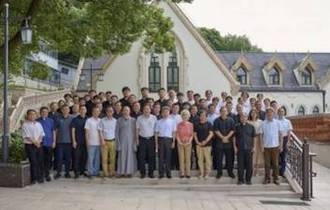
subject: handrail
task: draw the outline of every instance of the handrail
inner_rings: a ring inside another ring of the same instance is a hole
[[[292,177],[297,183],[300,187],[302,191],[302,200],[309,201],[313,198],[313,177],[317,176],[313,169],[313,159],[316,155],[316,153],[311,153],[309,150],[309,143],[307,138],[304,138],[303,142],[293,133],[291,133],[291,139],[290,139],[292,143],[287,156],[287,163],[286,167],[291,173]]]
[[[28,96],[26,96],[20,97],[9,119],[10,125],[9,123],[9,128],[11,132],[15,130],[19,121],[24,114],[24,110],[28,107],[29,108],[39,108],[41,104],[45,104],[45,105],[51,101],[56,100],[63,98],[64,94],[70,92],[70,90],[62,90],[60,91],[59,91],[43,94]]]

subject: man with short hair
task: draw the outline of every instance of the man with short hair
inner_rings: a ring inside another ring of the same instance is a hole
[[[224,106],[220,110],[221,115],[214,122],[213,128],[215,133],[216,140],[215,141],[215,154],[217,166],[217,174],[215,178],[220,179],[222,175],[223,161],[223,157],[225,156],[226,161],[226,165],[229,177],[233,178],[234,180],[235,176],[233,173],[233,160],[232,162],[233,154],[233,144],[232,137],[234,133],[235,128],[235,124],[233,120],[226,115],[228,115],[227,110]]]
[[[122,105],[120,101],[116,101],[118,102],[115,102],[114,107],[114,112],[113,116],[115,119],[119,119],[122,115]]]
[[[253,171],[253,163],[252,159],[257,139],[256,138],[256,134],[254,126],[251,124],[247,123],[247,118],[248,120],[247,114],[243,112],[239,116],[240,120],[240,124],[236,125],[235,131],[235,135],[233,139],[234,141],[233,145],[234,145],[235,154],[237,155],[238,167],[238,185],[242,185],[246,180],[246,184],[250,185],[252,184],[251,180]],[[245,173],[245,178],[244,176]]]
[[[138,158],[139,168],[142,180],[146,175],[146,159],[148,159],[147,164],[148,162],[148,177],[150,178],[154,178],[155,162],[155,140],[154,135],[155,127],[157,122],[157,118],[154,115],[150,114],[151,110],[150,106],[146,104],[143,108],[143,114],[141,115],[137,118],[136,127],[136,141],[139,148]]]
[[[174,120],[169,117],[170,112],[170,108],[166,106],[165,105],[162,109],[162,114],[163,118],[157,121],[156,127],[155,130],[156,148],[158,149],[159,159],[159,177],[161,180],[164,176],[164,172],[166,172],[166,174],[167,178],[171,179],[172,178],[171,173],[171,165],[172,149],[174,148],[175,144],[176,128],[177,126]],[[164,167],[164,163],[166,163],[165,170]]]
[[[130,95],[131,95],[130,91],[131,92],[130,88],[126,86],[122,88],[122,92],[123,98],[122,97],[119,101],[121,102],[122,106],[129,106],[129,102],[128,100]]]
[[[187,102],[191,105],[194,105],[195,103],[194,96],[194,92],[192,90],[188,90],[187,93],[187,100],[188,98]]]
[[[113,117],[114,111],[113,107],[109,106],[106,110],[106,117],[102,118],[100,122],[99,127],[98,129],[100,133],[101,140],[102,166],[103,172],[105,177],[115,178],[116,176],[115,170],[116,162],[116,150],[115,133],[117,120]]]
[[[100,109],[96,107],[94,107],[92,113],[92,117],[88,119],[87,120],[85,126],[85,132],[86,142],[88,154],[88,161],[89,175],[91,179],[94,176],[98,176],[99,174],[100,162],[100,136],[98,131],[100,120],[99,116],[100,114]]]
[[[58,117],[60,116],[60,112],[59,114],[58,109],[59,108],[57,102],[51,102],[50,107],[49,116],[47,116],[55,121],[53,122],[56,122]]]
[[[279,174],[280,176],[284,176],[284,174],[286,167],[286,155],[288,151],[288,149],[291,143],[291,133],[293,129],[291,121],[285,117],[285,111],[283,107],[280,107],[278,111],[278,120],[280,123],[283,129],[283,143],[282,148],[283,148],[280,154],[279,163],[280,167]]]
[[[61,108],[61,110],[62,116],[57,119],[56,126],[56,166],[57,172],[54,178],[57,179],[61,177],[63,159],[64,159],[65,167],[65,178],[71,178],[70,174],[69,174],[71,162],[72,145],[71,138],[71,131],[70,133],[71,124],[74,118],[69,114],[70,108],[69,110],[69,106],[65,104]]]
[[[40,109],[40,118],[36,120],[42,125],[45,135],[42,140],[42,144],[43,164],[43,169],[46,181],[51,181],[50,172],[52,164],[53,154],[53,148],[55,148],[55,143],[54,139],[56,138],[55,124],[54,120],[48,117],[49,110],[47,107],[43,107],[41,108]]]
[[[213,93],[211,90],[206,90],[205,93],[206,102],[206,106],[207,106],[212,103]]]
[[[265,166],[265,178],[263,184],[270,184],[270,170],[272,167],[273,175],[273,180],[274,184],[279,185],[278,178],[279,169],[278,168],[279,153],[282,151],[283,133],[283,129],[279,121],[274,118],[274,112],[273,108],[269,107],[266,110],[266,120],[262,122],[261,131],[262,146],[263,144],[262,151],[264,152]]]
[[[82,175],[86,177],[88,176],[85,171],[87,169],[85,168],[87,161],[87,150],[86,146],[85,129],[85,125],[88,118],[86,114],[87,114],[87,110],[86,106],[80,106],[79,111],[79,115],[72,121],[71,126],[72,145],[74,158],[73,157],[74,163],[74,171],[75,179],[80,178],[78,177]]]
[[[156,102],[155,100],[155,103],[159,103],[161,106],[162,107],[166,106],[167,104],[167,100],[165,99],[166,93],[165,89],[163,88],[159,88],[158,90],[158,94],[159,98]]]
[[[145,87],[143,87],[141,88],[141,92],[142,98],[137,102],[139,102],[141,106],[141,110],[143,109],[144,105],[146,105],[148,103],[149,95],[149,88]]]
[[[38,122],[37,123],[36,118],[37,114],[35,110],[31,109],[30,108],[27,112],[27,121],[23,123],[21,130],[21,133],[24,140],[26,154],[27,154],[30,163],[31,183],[32,184],[36,184],[36,182],[42,183],[44,182],[43,178],[42,155],[42,147],[41,149],[42,140],[45,135],[42,125]]]

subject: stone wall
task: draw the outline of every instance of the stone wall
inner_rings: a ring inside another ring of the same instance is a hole
[[[298,139],[302,139],[306,137],[310,140],[316,142],[330,143],[330,114],[318,114],[316,115],[309,115],[303,116],[289,117],[293,125],[294,131],[294,133],[300,138]]]

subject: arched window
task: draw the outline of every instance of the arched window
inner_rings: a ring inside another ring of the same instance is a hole
[[[301,73],[301,84],[304,85],[311,85],[312,83],[312,74],[309,68],[307,66]]]
[[[314,106],[312,112],[314,113],[312,114],[316,114],[320,113],[319,107],[318,106]]]
[[[177,92],[179,91],[179,68],[178,64],[177,53],[176,52],[172,52],[169,58],[169,60],[167,68],[167,89],[169,90],[173,90]]]
[[[298,110],[298,115],[305,115],[305,108],[302,106],[300,106]]]
[[[240,82],[241,85],[247,85],[247,72],[241,67],[236,71],[236,75],[238,82]]]
[[[154,53],[152,53],[150,58],[149,73],[149,86],[150,92],[157,92],[160,87],[161,87],[161,69],[158,55],[157,55]]]
[[[278,70],[274,67],[269,71],[269,85],[279,85],[280,83],[280,74]]]

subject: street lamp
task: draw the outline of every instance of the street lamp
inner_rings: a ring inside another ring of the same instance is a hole
[[[4,5],[4,15],[3,19],[4,29],[4,55],[3,59],[4,61],[3,80],[4,78],[3,85],[3,104],[4,102],[3,111],[3,126],[2,147],[2,159],[3,163],[8,163],[9,146],[8,117],[8,70],[9,52],[8,47],[9,49],[9,19],[10,21],[9,14],[9,4],[7,3],[5,4]],[[32,41],[32,29],[28,27],[28,19],[30,19],[26,17],[24,18],[13,18],[13,20],[19,19],[20,21],[25,20],[25,26],[21,28],[21,39],[23,44],[30,44]]]

